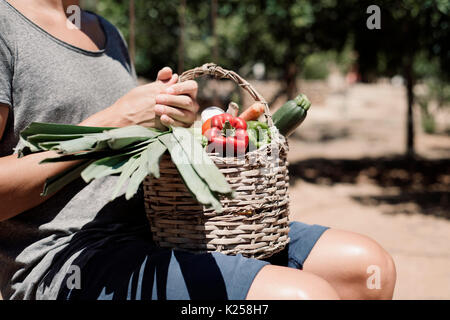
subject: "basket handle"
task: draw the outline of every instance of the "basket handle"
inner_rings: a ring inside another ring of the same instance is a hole
[[[224,78],[232,80],[249,93],[255,101],[263,103],[264,107],[264,114],[266,118],[267,122],[270,127],[273,127],[273,123],[271,114],[269,108],[268,104],[264,98],[258,93],[252,85],[236,73],[232,71],[226,70],[219,66],[213,63],[207,63],[203,65],[183,72],[179,78],[179,82],[196,79],[197,78],[208,75],[218,79],[222,79]]]

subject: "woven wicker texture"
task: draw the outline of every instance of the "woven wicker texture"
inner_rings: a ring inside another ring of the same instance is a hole
[[[160,179],[148,177],[143,181],[145,205],[154,241],[161,247],[182,249],[197,252],[215,251],[232,255],[240,253],[245,256],[260,259],[266,258],[283,249],[289,241],[288,233],[289,229],[288,223],[289,207],[287,156],[288,147],[283,136],[273,137],[271,144],[247,153],[244,158],[221,157],[216,154],[210,154],[211,160],[215,163],[237,195],[232,199],[220,198],[224,210],[220,213],[204,207],[195,200],[184,184],[176,168],[168,154],[164,155],[160,164]],[[269,109],[263,97],[246,81],[234,72],[225,70],[213,64],[207,64],[200,67],[187,71],[180,76],[180,82],[206,75],[231,79],[250,93],[255,100],[263,102],[266,106],[265,115],[269,126],[273,126]]]

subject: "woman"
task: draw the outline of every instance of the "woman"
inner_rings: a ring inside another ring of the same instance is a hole
[[[2,206],[0,213],[0,288],[5,299],[276,299],[391,299],[395,283],[395,269],[391,257],[375,242],[361,235],[298,222],[291,223],[291,242],[288,248],[266,261],[219,254],[193,254],[157,248],[150,240],[141,194],[128,201],[121,197],[110,203],[106,192],[115,182],[118,177],[107,177],[86,185],[79,179],[51,197],[39,196],[45,180],[67,168],[73,163],[38,164],[40,160],[53,156],[51,152],[35,154],[19,159],[12,153],[19,141],[19,133],[32,121],[68,123],[90,126],[118,127],[136,124],[155,127],[155,117],[159,115],[162,125],[190,126],[198,109],[196,101],[197,85],[193,80],[177,84],[178,77],[168,68],[161,69],[155,82],[142,86],[136,86],[136,79],[126,46],[118,31],[104,19],[92,13],[81,11],[81,29],[67,27],[67,6],[80,4],[75,0],[37,0],[25,3],[18,0],[0,0],[0,202]],[[367,268],[372,265],[379,267],[380,285],[373,289],[367,285]]]

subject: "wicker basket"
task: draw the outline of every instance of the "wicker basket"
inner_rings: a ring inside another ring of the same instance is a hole
[[[272,137],[272,143],[254,151],[248,152],[243,158],[221,157],[216,154],[209,154],[212,159],[236,193],[236,197],[232,199],[223,198],[220,200],[224,210],[221,214],[206,208],[194,199],[183,182],[169,155],[165,154],[160,161],[160,179],[147,177],[144,182],[145,205],[154,241],[161,247],[181,249],[197,252],[205,252],[216,251],[231,255],[240,254],[244,256],[260,259],[266,258],[283,249],[289,241],[288,233],[289,229],[288,221],[289,209],[287,155],[288,147],[285,138],[279,134]],[[225,70],[213,64],[206,64],[201,67],[187,71],[180,76],[180,82],[206,75],[210,75],[219,78],[229,78],[249,92],[255,101],[262,101],[265,105],[265,115],[270,128],[273,124],[268,106],[263,97],[258,94],[250,84],[234,72]]]

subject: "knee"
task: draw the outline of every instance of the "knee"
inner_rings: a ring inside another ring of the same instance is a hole
[[[350,275],[353,280],[352,282],[360,286],[362,285],[360,292],[360,297],[364,299],[391,299],[393,295],[396,279],[396,270],[394,261],[390,254],[381,247],[378,243],[371,239],[361,235],[361,240],[354,244],[354,253]]]
[[[325,280],[313,274],[306,272],[294,269],[269,265],[262,269],[255,279],[246,298],[251,300],[255,299],[260,300],[336,300],[340,298],[334,288]]]
[[[374,264],[369,266],[366,271],[366,285],[370,292],[367,297],[374,299],[392,299],[396,281],[396,270],[394,261],[390,254],[380,247],[372,252],[369,251],[369,258],[374,260]]]

